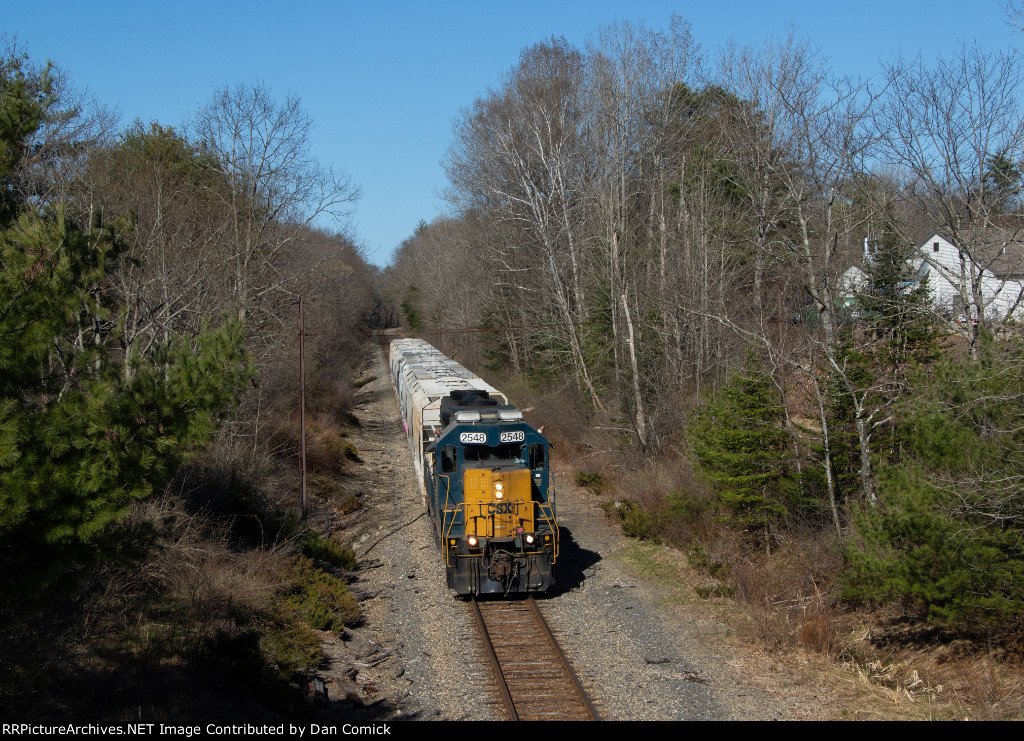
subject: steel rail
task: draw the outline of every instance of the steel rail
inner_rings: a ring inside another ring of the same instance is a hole
[[[476,620],[486,647],[489,660],[494,676],[498,680],[499,690],[506,708],[512,719],[518,721],[519,717],[514,704],[497,655],[493,645],[477,600],[475,596],[471,596],[470,600]]]
[[[570,663],[532,597],[521,600],[491,602],[482,610],[478,601],[472,596],[473,608],[492,670],[510,718],[516,720],[600,720],[598,713],[590,701]]]
[[[586,707],[593,721],[600,720],[596,710],[584,691],[576,674],[539,609],[532,595],[527,598],[531,609],[536,619],[551,647],[572,681],[573,688],[580,700]]]

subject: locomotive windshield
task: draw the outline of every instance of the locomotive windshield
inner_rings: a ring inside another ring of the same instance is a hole
[[[485,463],[493,465],[498,465],[514,463],[523,464],[525,459],[524,454],[524,445],[520,443],[508,443],[495,446],[479,445],[468,445],[463,448],[463,455],[466,463]]]

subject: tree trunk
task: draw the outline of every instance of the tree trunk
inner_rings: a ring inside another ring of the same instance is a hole
[[[634,396],[636,431],[642,447],[647,448],[647,430],[640,386],[638,365],[636,357],[633,325],[628,304],[628,287],[621,297],[624,314],[627,322],[628,337],[627,341],[629,350],[632,374],[632,381]]]

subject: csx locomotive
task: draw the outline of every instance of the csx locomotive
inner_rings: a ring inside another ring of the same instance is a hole
[[[552,586],[559,546],[553,482],[548,465],[548,440],[528,424],[502,393],[422,340],[398,339],[391,342],[390,367],[419,483],[446,569],[448,585],[460,595],[541,592]]]

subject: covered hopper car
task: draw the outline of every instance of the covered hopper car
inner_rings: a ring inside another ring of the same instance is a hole
[[[446,569],[448,586],[461,595],[542,592],[552,587],[559,544],[553,482],[548,464],[548,440],[528,423],[502,393],[422,340],[397,338],[390,345],[390,368],[423,500],[428,511]]]

